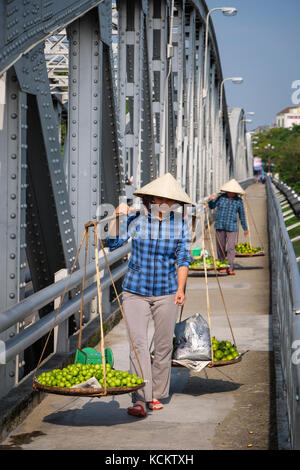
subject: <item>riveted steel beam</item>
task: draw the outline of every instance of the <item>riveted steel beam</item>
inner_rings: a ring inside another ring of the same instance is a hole
[[[54,108],[49,86],[44,53],[44,44],[39,44],[15,64],[16,73],[20,87],[27,96],[26,110],[27,126],[27,166],[26,183],[27,187],[26,198],[27,209],[26,214],[26,252],[34,290],[37,291],[54,282],[55,273],[62,268],[70,269],[75,258],[76,247],[68,197],[61,155],[61,151],[58,130],[57,114]],[[29,372],[35,365],[44,343],[44,339],[24,352],[25,365],[24,372]],[[45,316],[52,306],[45,306],[39,313],[40,316]],[[45,354],[52,352],[53,343],[51,338]]]
[[[74,233],[70,212],[69,200],[65,182],[64,171],[60,151],[60,145],[58,133],[58,125],[49,86],[44,53],[44,47],[42,43],[17,62],[15,66],[18,79],[21,89],[29,95],[30,108],[28,112],[32,121],[27,123],[32,150],[28,154],[32,161],[30,165],[33,170],[30,170],[32,185],[32,197],[35,197],[38,207],[38,215],[40,222],[44,216],[43,237],[47,246],[48,263],[51,273],[57,267],[65,267],[70,268],[75,258],[76,248]],[[45,187],[49,188],[50,200],[50,207],[48,195],[44,191]],[[40,287],[44,287],[44,282],[50,282],[50,280],[42,279]],[[40,134],[36,135],[36,129],[40,129]],[[35,179],[31,174],[35,170]],[[45,186],[41,184],[43,177]],[[34,187],[39,185],[39,189]]]
[[[113,79],[111,47],[103,43],[102,54],[102,128],[101,151],[101,203],[112,204],[115,208],[119,203],[119,198],[125,196],[124,179],[124,173],[123,162],[121,159],[119,148],[119,133],[117,124],[116,103],[116,97]]]
[[[100,56],[101,50],[98,14],[97,10],[93,10],[75,22],[68,28],[69,48],[69,90],[68,113],[68,129],[67,133],[68,147],[68,152],[66,156],[67,177],[71,211],[71,216],[74,228],[77,247],[80,242],[85,224],[88,220],[96,220],[96,214],[100,199],[100,177],[101,173],[100,166],[101,118],[101,60]],[[89,246],[88,257],[88,263],[92,260],[94,253],[91,241]],[[84,250],[79,257],[81,266],[84,262]]]
[[[132,2],[125,0],[119,2],[118,7],[119,17],[118,21],[119,33],[119,43],[118,47],[119,57],[119,74],[118,78],[119,86],[118,105],[122,156],[128,176],[133,176],[134,187],[139,187],[148,182],[155,174],[155,163],[153,153],[153,142],[152,119],[151,98],[148,57],[151,59],[148,52],[147,32],[148,30],[144,8],[141,2]]]
[[[153,100],[152,104],[153,108],[154,132],[155,151],[156,159],[158,166],[158,174],[162,175],[168,171],[168,144],[166,140],[168,120],[168,101],[167,97],[169,84],[166,82],[168,70],[167,52],[168,34],[168,23],[167,19],[168,13],[168,3],[164,0],[160,1],[154,0],[149,0],[149,22],[148,37],[151,81],[153,85]]]
[[[174,19],[174,24],[173,45],[174,55],[172,61],[172,70],[174,78],[175,89],[176,91],[174,101],[176,125],[176,135],[175,139],[176,155],[176,177],[179,183],[183,186],[185,186],[185,180],[183,177],[183,143],[184,121],[184,115],[183,111],[184,107],[184,94],[185,72],[185,30],[184,11],[180,2],[176,2],[176,11]]]
[[[6,75],[6,84],[5,88],[6,94],[4,112],[3,128],[0,132],[1,163],[0,182],[1,186],[0,239],[1,246],[0,261],[0,301],[1,311],[9,308],[24,298],[26,258],[26,239],[25,235],[26,229],[26,129],[26,96],[20,89],[14,69],[12,67]],[[16,384],[20,376],[20,369],[19,365],[22,361],[22,357],[18,357],[4,366],[0,366],[0,396],[4,395],[10,388]],[[0,340],[4,341],[16,335],[24,327],[20,322],[16,324],[0,335]]]
[[[16,0],[5,1],[1,0],[0,5],[0,15],[3,26],[0,31],[0,74],[5,71],[21,58],[22,55],[28,52],[38,44],[82,15],[99,4],[104,0],[26,0],[22,1]]]
[[[186,14],[186,24],[185,28],[186,34],[186,54],[187,60],[186,71],[187,69],[186,84],[187,92],[185,120],[186,126],[186,133],[188,140],[188,144],[185,149],[186,155],[186,188],[189,194],[192,196],[192,191],[194,175],[194,130],[195,110],[194,106],[195,80],[195,61],[196,49],[195,45],[196,37],[195,38],[196,30],[196,13],[194,9],[187,13]]]
[[[205,33],[203,25],[197,22],[197,73],[196,77],[197,89],[197,95],[196,111],[197,121],[197,154],[195,158],[196,162],[196,172],[194,177],[196,181],[195,186],[195,200],[199,200],[200,198],[204,197],[203,186],[204,188],[204,177],[203,172],[202,151],[203,130],[204,122],[204,112],[202,96],[203,82],[204,54],[204,46],[205,38],[204,40]]]

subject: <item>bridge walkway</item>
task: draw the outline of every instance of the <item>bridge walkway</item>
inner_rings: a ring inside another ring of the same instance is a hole
[[[127,408],[130,404],[130,395],[123,395],[98,399],[47,395],[22,423],[9,435],[0,448],[41,449],[137,449],[164,450],[205,449],[264,450],[277,448],[275,384],[272,338],[272,319],[269,309],[269,266],[265,185],[255,184],[247,188],[247,200],[251,211],[254,215],[265,250],[265,257],[236,258],[236,276],[220,276],[220,282],[239,351],[244,353],[242,361],[237,364],[205,369],[198,374],[185,368],[172,368],[170,396],[163,410],[149,413],[146,419],[138,419],[128,416]],[[209,273],[208,277],[211,309],[213,334],[219,339],[232,339],[215,275]],[[206,296],[204,273],[194,273],[189,276],[187,287],[187,299],[183,314],[183,319],[195,313],[206,314]],[[128,369],[128,343],[125,325],[122,320],[106,337],[106,345],[113,349],[117,368]],[[259,243],[252,228],[253,246]]]

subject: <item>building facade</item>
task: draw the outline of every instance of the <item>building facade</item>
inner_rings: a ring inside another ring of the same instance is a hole
[[[292,128],[294,124],[295,125],[300,125],[300,106],[292,106],[294,107],[290,107],[286,108],[280,112],[276,114],[276,126],[279,127],[288,128]]]

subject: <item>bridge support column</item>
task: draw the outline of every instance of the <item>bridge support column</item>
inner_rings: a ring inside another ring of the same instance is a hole
[[[119,3],[119,105],[120,133],[123,159],[125,163],[128,176],[133,176],[133,185],[137,188],[147,183],[156,176],[156,167],[154,153],[153,126],[152,117],[152,97],[150,83],[150,77],[148,43],[149,28],[146,17],[145,6],[142,2],[133,2],[124,0]]]
[[[6,94],[3,112],[3,127],[0,131],[1,163],[0,182],[1,187],[0,234],[0,243],[1,247],[0,258],[0,302],[1,310],[5,310],[22,300],[25,296],[26,246],[26,134],[26,96],[20,89],[14,69],[10,68],[6,75]],[[0,363],[0,396],[5,395],[18,381],[22,375],[23,355],[5,365]],[[4,341],[14,336],[23,328],[23,324],[18,323],[0,335],[0,340]]]

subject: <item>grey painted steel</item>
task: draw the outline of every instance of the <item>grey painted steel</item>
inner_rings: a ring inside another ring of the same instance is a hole
[[[1,312],[0,319],[0,332],[4,331],[17,322],[23,320],[34,311],[39,309],[46,305],[54,299],[61,296],[68,282],[68,291],[81,284],[84,270],[82,269],[75,271],[72,275],[69,281],[68,278],[57,282],[34,294],[5,311]],[[130,251],[131,247],[131,243],[127,243],[126,245],[108,254],[108,259],[110,266],[127,255]],[[87,266],[86,273],[86,279],[88,280],[96,274],[95,261]],[[102,270],[105,266],[105,260],[101,257],[99,260],[99,269]]]
[[[167,53],[168,33],[169,33],[167,19],[168,5],[166,1],[157,2],[149,0],[149,23],[148,38],[149,48],[150,70],[151,80],[153,89],[152,90],[153,101],[152,105],[153,109],[155,146],[155,153],[158,166],[158,176],[162,175],[168,171],[168,155],[166,151],[166,131],[168,123],[167,117],[168,109],[168,100],[164,98],[168,95],[168,87],[166,83],[166,79],[168,71]]]
[[[12,68],[6,73],[6,90],[4,122],[4,126],[0,133],[1,163],[0,183],[1,187],[1,210],[0,221],[1,225],[0,238],[1,245],[0,264],[0,305],[7,309],[23,299],[25,294],[26,250],[26,122],[26,96],[20,89],[14,69]],[[22,357],[14,359],[4,367],[0,367],[0,387],[1,393],[5,393],[18,382]],[[14,336],[23,328],[23,324],[13,323],[8,330],[0,335],[0,340],[4,341]]]
[[[247,141],[247,137],[244,120],[245,116],[244,110],[237,108],[230,108],[228,112],[231,132],[232,141],[233,155],[234,173],[237,180],[242,179],[252,174],[253,165],[252,160],[250,163],[248,158],[249,144]]]
[[[45,234],[38,234],[39,238],[43,237],[47,246],[47,237],[53,231],[53,242],[57,236],[54,231],[58,230],[60,238],[62,252],[66,266],[70,267],[73,261],[76,250],[74,231],[70,214],[70,209],[62,161],[60,154],[60,148],[56,117],[50,92],[46,67],[43,43],[19,60],[15,66],[21,89],[31,95],[31,101],[35,108],[31,110],[32,123],[27,123],[31,128],[31,134],[37,131],[32,127],[39,125],[43,138],[37,148],[35,147],[38,136],[31,135],[32,145],[31,155],[32,163],[30,171],[33,196],[37,198],[36,203],[38,210],[35,206],[33,211],[39,210],[40,223],[43,215],[45,224],[42,228]],[[44,187],[37,188],[41,178],[45,178],[45,184],[51,189],[53,201],[51,206],[43,196],[44,192]],[[51,220],[49,211],[52,211],[53,225],[46,227]],[[38,161],[33,160],[33,152],[38,152]],[[48,253],[56,247],[48,247]],[[57,221],[57,227],[53,226]],[[52,260],[48,259],[50,265]],[[55,256],[59,257],[58,252]]]
[[[299,351],[300,329],[300,279],[299,272],[292,244],[289,238],[285,225],[279,201],[276,196],[269,177],[267,179],[268,209],[268,223],[270,242],[270,254],[272,269],[272,309],[279,326],[279,332],[281,367],[284,383],[289,425],[289,430],[292,449],[300,450],[300,373],[299,354],[297,354],[297,348]]]
[[[68,29],[69,47],[69,77],[70,85],[69,89],[68,124],[68,161],[67,176],[72,220],[78,247],[83,233],[85,223],[89,220],[96,219],[96,213],[100,200],[100,167],[99,162],[101,135],[99,135],[101,128],[101,92],[102,84],[100,80],[101,73],[100,58],[100,35],[97,14],[94,10],[72,23]],[[93,247],[90,242],[88,254],[88,263],[92,260]],[[80,255],[80,266],[84,261],[84,250]]]
[[[11,192],[17,198],[9,200],[9,212],[15,215],[15,238],[5,239],[9,224],[5,207],[5,219],[0,236],[10,244],[2,260],[15,253],[15,259],[10,284],[3,295],[15,295],[10,304],[1,303],[0,325],[9,324],[15,334],[22,330],[24,320],[39,309],[41,317],[52,308],[48,303],[59,295],[60,283],[52,285],[57,272],[64,268],[70,269],[86,220],[98,218],[105,203],[117,204],[120,196],[124,195],[124,176],[122,162],[129,162],[129,176],[134,173],[134,185],[139,186],[169,170],[197,202],[219,188],[219,184],[230,177],[245,178],[249,176],[249,160],[242,159],[243,174],[235,173],[230,129],[225,96],[219,103],[219,87],[223,78],[217,43],[212,20],[208,24],[207,98],[202,102],[205,27],[208,10],[204,0],[174,0],[174,25],[172,30],[171,0],[118,0],[117,7],[109,0],[53,0],[49,2],[42,0],[0,0],[0,15],[3,26],[0,30],[0,74],[6,69],[8,78],[13,76],[13,63],[18,80],[8,86],[19,86],[17,100],[21,105],[18,117],[13,119],[8,106],[15,106],[13,99],[6,101],[7,127],[1,136],[12,146],[20,146],[20,153],[8,149],[7,158],[16,178],[10,178],[11,167],[6,169]],[[68,114],[54,93],[55,88],[48,78],[45,59],[44,40],[53,33],[59,33],[67,27],[69,34],[69,44],[65,43],[64,54],[69,54],[69,90],[57,90],[68,102]],[[7,308],[22,299],[25,279],[25,249],[35,292],[41,290],[26,299],[29,303],[16,303],[9,319]],[[60,126],[62,114],[68,122],[68,131],[64,146],[64,158],[61,157]],[[114,32],[118,39],[114,46],[114,62],[112,55],[112,12],[114,16]],[[79,41],[74,37],[76,26],[80,32]],[[102,302],[109,308],[106,291]],[[223,113],[222,120],[216,119],[221,108]],[[92,243],[88,259],[93,260]],[[11,190],[16,181],[19,185],[15,191]],[[123,259],[116,257],[113,262],[121,263]],[[10,155],[17,155],[17,160],[9,159]]]
[[[54,0],[49,1],[41,0],[27,0],[23,2],[19,0],[9,0],[11,1],[0,0],[0,17],[2,20],[0,31],[0,74],[8,69],[26,53],[53,33],[65,26],[91,9],[100,4],[103,0]]]
[[[172,71],[174,79],[176,92],[175,94],[174,101],[176,124],[176,140],[175,144],[176,150],[176,178],[180,185],[183,186],[183,143],[184,121],[184,115],[183,111],[184,107],[184,93],[185,61],[185,19],[181,5],[177,5],[177,15],[174,19],[173,48]]]
[[[155,161],[153,150],[154,146],[151,101],[149,62],[148,39],[151,32],[146,31],[146,16],[141,2],[129,2],[125,0],[118,2],[118,12],[119,42],[118,46],[119,58],[119,103],[120,135],[123,160],[127,166],[126,171],[129,177],[133,176],[134,188],[139,187],[149,182],[151,178],[156,177]]]
[[[117,121],[117,114],[116,93],[113,80],[112,63],[112,54],[111,47],[103,43],[102,50],[102,119],[100,160],[101,164],[101,198],[100,202],[111,204],[115,207],[119,204],[119,198],[125,196],[124,173],[124,169],[119,147],[120,136]]]
[[[27,328],[14,338],[5,342],[6,360],[9,361],[13,359],[19,353],[39,339],[44,335],[49,332],[53,325],[56,314],[55,309],[43,318]],[[58,314],[54,325],[59,325],[80,309],[81,300],[81,296],[77,296],[63,305]],[[84,291],[84,300],[85,304],[93,299],[97,294],[97,284],[95,283]],[[112,271],[112,275],[115,282],[124,275],[127,269],[127,262],[116,268]],[[104,290],[112,284],[110,276],[107,276],[101,280],[101,285]]]

